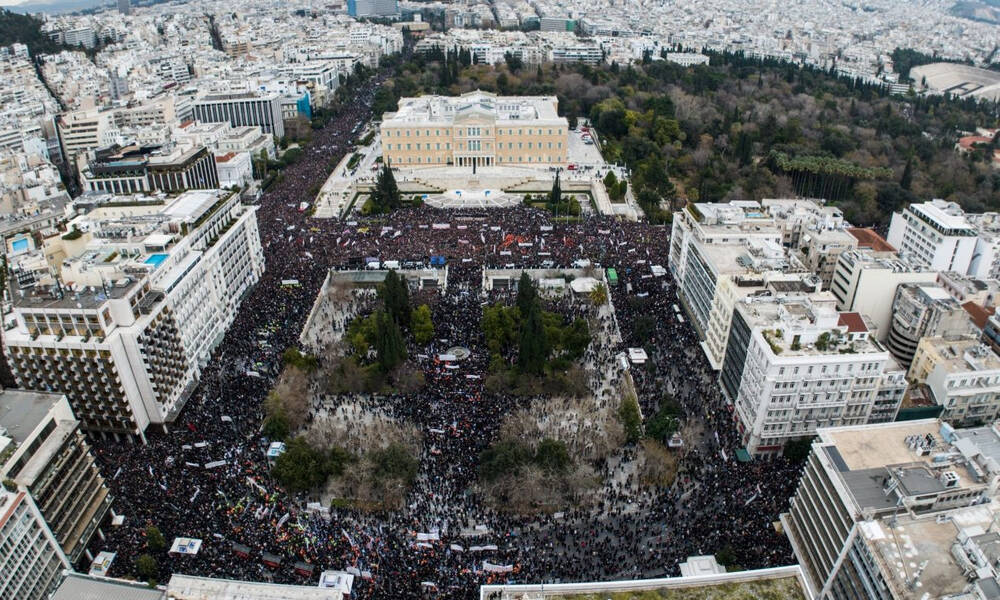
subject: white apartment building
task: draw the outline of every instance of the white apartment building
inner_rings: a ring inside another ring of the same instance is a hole
[[[43,516],[52,534],[72,564],[87,554],[88,561],[94,557],[85,549],[94,534],[103,535],[99,528],[111,510],[111,496],[67,399],[64,395],[9,389],[0,392],[0,477],[20,491],[28,492]]]
[[[892,309],[897,287],[904,283],[932,283],[937,275],[902,258],[881,256],[869,249],[845,251],[839,254],[829,289],[837,300],[837,309],[846,312],[857,312],[868,316],[874,328],[873,334],[883,343],[888,337],[892,315]]]
[[[954,336],[975,332],[974,326],[967,311],[937,283],[906,283],[898,286],[892,303],[892,316],[886,341],[887,348],[902,365],[910,366],[921,338],[947,335]]]
[[[832,296],[826,292],[803,298],[750,297],[737,304],[720,379],[724,394],[734,405],[740,431],[747,451],[756,456],[778,455],[788,441],[811,436],[821,427],[863,424],[894,417],[902,399],[902,386],[892,385],[899,395],[878,395],[886,372],[898,372],[891,380],[896,380],[902,373],[891,360],[889,353],[871,336],[862,316],[856,313],[840,313],[835,310]]]
[[[46,600],[59,584],[62,571],[71,567],[30,495],[25,491],[12,492],[0,487],[0,568],[0,600]]]
[[[284,136],[284,128],[281,105],[281,95],[277,93],[233,92],[229,93],[210,93],[199,96],[193,103],[193,118],[202,122],[227,122],[234,126],[259,126],[263,132],[280,138]]]
[[[254,207],[241,205],[238,194],[219,190],[198,190],[172,197],[124,196],[83,196],[76,209],[90,211],[70,221],[68,233],[48,239],[40,252],[21,255],[11,262],[10,293],[14,305],[4,337],[4,349],[19,386],[29,389],[64,392],[85,429],[112,434],[142,434],[148,425],[172,422],[194,388],[213,347],[221,340],[246,292],[258,280],[264,266]]]
[[[896,248],[901,256],[932,271],[954,271],[968,273],[977,246],[977,230],[966,218],[965,214],[957,204],[940,200],[934,200],[919,204],[912,204],[899,213],[893,213],[887,241]]]
[[[549,61],[555,63],[582,63],[592,65],[600,64],[604,58],[604,54],[601,48],[595,45],[573,45],[571,46],[559,46],[552,48],[549,52]]]
[[[789,511],[780,518],[813,597],[825,600],[928,600],[932,599],[977,600],[996,597],[1000,584],[997,556],[998,542],[996,496],[1000,475],[1000,434],[994,426],[958,430],[938,419],[819,429]]]
[[[75,159],[88,151],[103,147],[107,147],[120,142],[120,133],[116,124],[114,111],[104,111],[88,110],[67,113],[60,115],[57,120],[57,129],[62,147],[62,153],[70,163],[75,165]]]
[[[789,253],[785,246],[809,242],[815,233],[798,201],[763,201],[775,203],[767,208],[756,202],[733,202],[726,204],[698,204],[674,214],[669,264],[678,286],[678,292],[702,341],[702,347],[713,369],[720,370],[724,358],[734,306],[745,297],[773,295],[792,296],[818,292],[823,281],[799,260],[799,255]],[[820,219],[825,218],[825,208],[813,214]],[[817,208],[816,204],[808,202],[810,208]]]
[[[937,274],[936,282],[961,304],[972,302],[984,307],[994,307],[1000,299],[1000,280],[994,279],[980,279],[972,276],[954,272],[942,272]]]
[[[914,383],[926,385],[934,402],[943,408],[940,418],[956,425],[993,423],[1000,415],[1000,358],[975,335],[949,336],[943,337],[925,337],[920,341],[907,377]]]
[[[978,232],[976,247],[967,274],[980,279],[1000,279],[1000,213],[991,212],[980,214],[966,214],[968,221],[975,226]]]
[[[246,185],[249,185],[253,180],[253,171],[251,158],[250,154],[245,152],[239,153],[230,153],[215,156],[216,167],[218,172],[219,183],[219,187],[224,188],[241,188]]]

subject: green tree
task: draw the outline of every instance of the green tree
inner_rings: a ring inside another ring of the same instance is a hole
[[[534,282],[526,272],[522,271],[518,284],[518,290],[516,300],[516,305],[522,316],[527,316],[538,303],[538,293]]]
[[[407,357],[401,331],[395,320],[384,311],[377,311],[376,319],[375,346],[379,368],[386,374],[400,364]]]
[[[403,445],[396,443],[392,443],[387,448],[374,451],[370,456],[374,465],[374,476],[379,479],[401,479],[408,485],[412,483],[417,474],[419,463]]]
[[[624,428],[627,443],[633,444],[639,441],[642,435],[642,428],[641,415],[637,400],[634,395],[628,394],[622,400],[618,412],[618,417]]]
[[[409,327],[411,318],[411,309],[409,297],[409,290],[405,278],[398,275],[395,270],[390,270],[378,291],[381,300],[385,309],[394,320],[402,327]]]
[[[155,577],[158,573],[158,563],[153,557],[148,554],[143,554],[136,558],[134,565],[137,575],[142,579],[149,580]]]
[[[783,449],[783,456],[790,461],[797,462],[805,460],[808,456],[811,450],[813,438],[808,437],[797,440],[789,440],[785,445]]]
[[[376,182],[375,187],[371,194],[372,207],[374,212],[380,214],[384,214],[389,213],[397,209],[401,206],[401,197],[393,173],[389,164],[385,163],[379,173]]]
[[[608,190],[610,195],[612,189],[616,187],[618,183],[618,180],[614,172],[615,171],[608,171],[603,180],[604,186]]]
[[[541,311],[537,306],[532,306],[522,324],[518,360],[518,365],[522,372],[536,375],[540,375],[544,372],[545,364],[549,351],[546,332],[542,322]]]
[[[282,408],[280,408],[267,415],[264,421],[261,433],[270,440],[285,440],[288,436],[290,432],[290,425],[287,416]]]
[[[912,172],[913,168],[913,160],[912,156],[907,159],[899,184],[902,189],[909,191],[911,187],[913,174]]]
[[[277,458],[272,469],[272,474],[280,484],[293,493],[309,491],[317,488],[325,482],[329,473],[329,465],[323,453],[309,445],[305,438],[300,436],[289,442],[284,453]]]
[[[589,297],[592,303],[597,306],[601,306],[607,303],[608,299],[608,294],[606,286],[599,284],[594,287],[594,289],[590,292]]]
[[[562,199],[560,179],[559,172],[557,172],[548,199],[548,203],[551,210],[554,210],[561,205]]]
[[[481,326],[487,342],[487,346],[492,354],[499,354],[506,348],[511,346],[517,339],[517,328],[514,315],[520,310],[516,307],[507,308],[498,303],[483,308],[483,316],[481,322]]]
[[[564,473],[571,463],[571,459],[565,442],[549,438],[544,438],[539,443],[536,449],[534,459],[534,463],[546,471],[553,473]]]
[[[411,324],[411,329],[416,343],[420,345],[425,345],[433,339],[435,331],[431,318],[431,311],[428,305],[422,304],[412,313]]]
[[[479,471],[481,476],[488,481],[492,481],[503,475],[510,474],[516,474],[521,467],[532,460],[532,450],[517,440],[504,440],[491,445],[480,454],[480,462]]]
[[[165,538],[159,529],[153,525],[148,525],[145,530],[146,543],[147,547],[151,552],[156,553],[161,552],[166,546],[166,542]]]

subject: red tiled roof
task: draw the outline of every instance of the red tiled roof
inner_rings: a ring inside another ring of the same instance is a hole
[[[235,152],[230,152],[220,156],[215,157],[216,162],[219,163],[227,162],[235,156]]]
[[[988,144],[992,142],[992,138],[981,136],[968,136],[959,138],[958,143],[962,148],[970,149],[977,144]]]
[[[852,228],[848,228],[848,232],[858,240],[859,247],[868,248],[878,252],[894,252],[897,250],[891,245],[880,235],[872,229],[868,228],[861,228],[856,227]]]
[[[984,328],[990,316],[992,316],[996,310],[995,307],[984,307],[972,301],[968,301],[962,305],[962,306],[970,316],[977,328],[982,329]]]
[[[855,312],[844,312],[839,314],[838,326],[847,326],[848,332],[852,333],[867,332],[868,328],[865,324],[863,319],[859,313]]]

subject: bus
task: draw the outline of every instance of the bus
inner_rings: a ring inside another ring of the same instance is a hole
[[[618,278],[616,270],[613,268],[607,268],[607,278],[610,285],[615,286],[618,284]]]

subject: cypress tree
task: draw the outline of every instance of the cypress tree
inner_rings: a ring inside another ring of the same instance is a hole
[[[546,359],[548,355],[547,341],[541,317],[540,310],[537,306],[533,306],[522,324],[518,360],[518,365],[523,373],[539,375],[543,373]]]
[[[913,160],[911,155],[907,160],[900,182],[900,187],[905,190],[910,190],[912,182],[912,166]]]
[[[526,272],[522,272],[518,285],[518,291],[515,305],[519,308],[522,318],[526,318],[533,308],[537,307],[537,291],[531,278]]]

